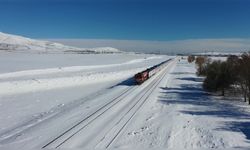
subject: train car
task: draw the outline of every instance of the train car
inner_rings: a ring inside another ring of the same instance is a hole
[[[154,75],[162,69],[167,63],[167,62],[171,60],[170,58],[169,60],[167,60],[161,63],[154,66],[143,71],[138,73],[134,76],[134,78],[137,84],[141,84],[152,76]]]
[[[149,73],[147,74],[149,74],[149,78],[158,72],[158,68],[157,70],[158,66],[153,66],[155,67],[152,67],[148,69]]]

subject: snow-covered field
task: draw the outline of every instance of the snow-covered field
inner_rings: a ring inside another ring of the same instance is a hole
[[[80,149],[103,149],[107,148],[134,149],[167,149],[222,148],[250,148],[249,138],[250,134],[250,116],[249,107],[241,102],[224,100],[219,97],[213,97],[204,92],[201,87],[201,78],[196,77],[194,64],[189,64],[184,60],[180,60],[174,57],[167,56],[136,54],[84,54],[51,54],[0,52],[0,149],[38,149],[42,148],[49,149],[59,148]],[[136,73],[170,58],[174,58],[163,70],[141,85],[136,85],[132,77]]]

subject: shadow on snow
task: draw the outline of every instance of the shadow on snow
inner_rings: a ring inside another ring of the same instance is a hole
[[[121,82],[114,85],[109,88],[113,88],[117,86],[132,86],[137,85],[135,80],[134,77],[131,77],[123,81],[121,81]]]
[[[220,127],[216,129],[219,130],[225,130],[229,131],[240,132],[244,133],[247,139],[250,140],[250,121],[246,121],[242,122],[238,121],[238,122],[236,121],[234,122],[225,122],[223,126],[224,127]]]
[[[171,72],[173,73],[169,73],[175,75],[188,74],[192,74],[192,75],[196,73],[190,72]]]
[[[187,77],[183,78],[177,78],[175,79],[182,80],[191,81],[198,82],[202,82],[203,80],[203,78],[190,77]]]
[[[193,115],[212,116],[227,118],[240,119],[250,119],[250,115],[249,112],[245,112],[237,106],[233,104],[230,104],[229,101],[221,100],[213,100],[211,96],[206,92],[205,93],[201,87],[202,82],[198,83],[200,80],[200,78],[195,78],[191,77],[193,78],[177,78],[174,80],[180,80],[193,81],[193,83],[187,84],[181,84],[179,88],[173,88],[161,87],[162,91],[162,96],[159,96],[159,101],[164,104],[187,105],[200,106],[198,107],[190,107],[190,110],[181,111],[181,113]],[[245,134],[246,138],[250,140],[250,120],[245,121],[234,122],[236,121],[229,122],[224,122],[221,127],[219,127],[215,130],[228,130],[236,132],[241,132]]]

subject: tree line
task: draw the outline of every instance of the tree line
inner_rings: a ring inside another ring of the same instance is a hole
[[[225,95],[225,91],[229,90],[233,90],[236,91],[244,97],[244,102],[248,101],[249,105],[250,103],[250,52],[246,53],[244,53],[240,56],[238,56],[232,55],[227,57],[226,61],[218,60],[214,60],[213,62],[210,58],[203,56],[197,56],[196,58],[193,56],[188,56],[188,62],[190,63],[195,62],[195,63],[197,67],[197,75],[200,76],[204,76],[205,78],[203,82],[203,88],[208,91],[211,92],[221,92],[222,97],[223,96]]]

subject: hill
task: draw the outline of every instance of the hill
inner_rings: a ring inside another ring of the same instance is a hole
[[[53,52],[51,53],[57,52],[61,52],[68,53],[66,52],[75,53],[121,53],[121,51],[117,49],[110,47],[87,48],[80,48],[69,46],[64,45],[59,43],[56,43],[48,41],[36,40],[20,36],[8,34],[0,32],[0,49],[1,51],[5,51],[16,52],[16,51],[23,52],[37,52],[48,53]]]

